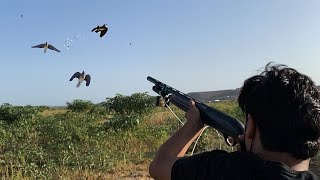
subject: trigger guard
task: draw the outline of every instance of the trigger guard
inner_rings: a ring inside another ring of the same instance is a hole
[[[236,142],[232,137],[228,136],[225,136],[225,143],[229,146],[234,146],[237,144],[237,140]]]

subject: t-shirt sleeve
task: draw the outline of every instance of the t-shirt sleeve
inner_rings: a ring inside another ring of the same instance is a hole
[[[177,160],[174,164],[171,171],[171,179],[174,180],[181,179],[185,180],[192,179],[206,179],[207,174],[208,176],[208,171],[214,171],[215,167],[219,167],[219,163],[218,159],[228,152],[221,150],[214,150],[214,151],[202,153],[187,157],[184,157]]]

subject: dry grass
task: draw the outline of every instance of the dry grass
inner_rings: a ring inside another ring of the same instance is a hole
[[[138,164],[126,163],[125,163],[117,168],[117,170],[112,172],[107,172],[98,171],[87,169],[82,169],[74,170],[62,169],[56,174],[55,179],[68,180],[121,180],[130,180],[134,179],[145,180],[150,180],[152,179],[149,175],[147,170],[148,168],[149,163],[145,162],[147,163],[136,165]]]
[[[54,170],[50,172],[52,174],[51,178],[58,180],[130,180],[134,179],[145,180],[152,180],[148,172],[148,168],[150,161],[147,161],[142,164],[135,164],[128,162],[122,164],[118,166],[116,170],[110,171],[100,171],[89,169],[73,169],[59,168]],[[3,179],[25,180],[34,179],[32,178],[23,176],[21,171],[17,170],[12,172],[13,171],[7,170],[14,174],[8,175],[4,175],[0,178]]]
[[[150,122],[148,123],[156,126],[157,125],[161,125],[165,123],[169,119],[174,119],[176,121],[178,120],[174,118],[176,117],[168,110],[169,111],[163,111],[155,113],[157,114],[152,115],[148,121]]]
[[[137,165],[137,164],[130,163],[126,163],[122,165],[118,168],[116,172],[107,174],[105,177],[107,179],[114,179],[129,180],[133,179],[146,180],[152,179],[150,176],[148,172],[148,168],[150,161],[146,161],[142,164]]]
[[[46,117],[58,114],[62,114],[67,112],[67,109],[48,109],[50,110],[46,110],[41,113],[41,115]]]

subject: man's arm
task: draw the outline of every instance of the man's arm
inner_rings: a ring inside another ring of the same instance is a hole
[[[187,122],[172,136],[162,145],[160,147],[157,152],[155,157],[151,163],[149,167],[149,172],[152,177],[156,179],[169,180],[171,176],[171,171],[172,167],[175,162],[179,157],[183,157],[188,149],[192,143],[199,135],[204,125],[201,121],[199,111],[196,107],[194,101],[190,101],[189,104],[190,108],[186,114]]]

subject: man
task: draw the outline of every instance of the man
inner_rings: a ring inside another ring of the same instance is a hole
[[[319,179],[316,175],[309,171],[309,165],[310,159],[316,155],[319,149],[320,139],[320,93],[317,89],[314,83],[308,76],[301,74],[295,70],[284,65],[272,65],[269,63],[261,74],[252,77],[246,80],[240,92],[238,99],[239,106],[246,115],[245,134],[239,137],[244,142],[246,151],[227,152],[220,150],[214,150],[210,152],[206,152],[188,157],[183,157],[191,144],[198,136],[204,125],[201,121],[200,114],[193,101],[189,102],[190,108],[186,115],[187,122],[171,137],[159,148],[154,159],[151,163],[149,169],[150,174],[153,178],[161,180],[172,179],[216,179],[233,180],[242,179],[246,180],[251,179],[258,180],[262,179],[309,180]]]

